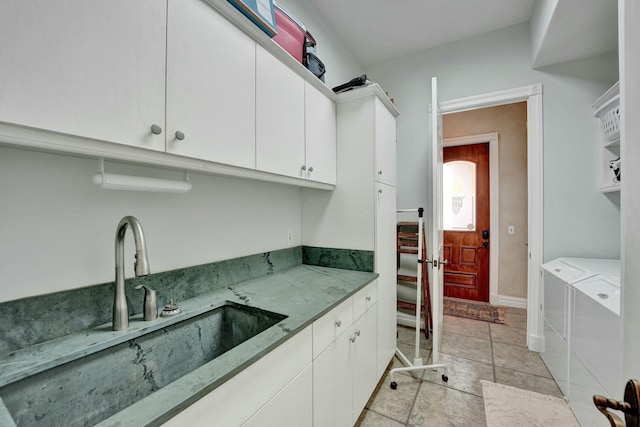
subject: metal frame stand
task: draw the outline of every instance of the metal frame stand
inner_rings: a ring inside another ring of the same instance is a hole
[[[424,208],[418,208],[416,209],[400,209],[395,212],[418,212],[418,249],[417,272],[416,299],[415,338],[415,356],[412,364],[399,348],[396,348],[396,355],[406,367],[390,369],[390,376],[391,381],[390,385],[391,389],[397,389],[397,384],[394,380],[394,373],[398,372],[417,371],[421,371],[429,369],[436,371],[440,368],[444,368],[444,374],[442,374],[442,381],[447,382],[448,380],[446,364],[438,364],[424,365],[423,360],[420,356],[420,331],[421,299],[422,264],[428,261],[421,259],[422,255],[423,229],[423,218]],[[434,322],[439,321],[439,319],[435,319]],[[426,322],[425,318],[425,327],[427,327]]]

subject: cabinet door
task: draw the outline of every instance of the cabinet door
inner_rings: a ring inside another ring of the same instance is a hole
[[[256,165],[258,170],[299,178],[304,178],[306,174],[303,168],[305,164],[304,133],[304,81],[287,66],[261,47],[257,45],[256,58]]]
[[[166,427],[200,426],[204,427],[217,426],[238,426],[245,422],[305,369],[312,362],[312,329],[308,327],[291,338],[194,403],[163,424]]]
[[[4,1],[0,15],[0,37],[2,41],[0,52],[0,122],[4,122],[156,150],[164,150],[164,135],[154,135],[150,130],[153,123],[164,129],[166,22],[167,1],[153,0],[141,0],[133,2],[126,0],[99,1],[75,0],[32,0],[28,1]]]
[[[352,356],[351,341],[354,331],[353,324],[346,332],[341,335],[316,358],[313,363],[313,407],[314,427],[324,427],[347,426],[353,425],[352,414],[353,410],[352,381]]]
[[[167,118],[166,149],[170,153],[254,169],[255,165],[255,42],[202,1],[197,0],[169,1],[167,52]],[[176,132],[183,132],[184,140],[176,139]]]
[[[380,377],[394,354],[396,345],[396,302],[397,298],[396,281],[396,196],[395,187],[380,183],[376,183],[376,219],[375,236],[376,242],[374,259],[375,271],[379,273],[378,284],[378,373]]]
[[[359,416],[376,387],[378,381],[377,368],[377,305],[375,304],[368,309],[362,317],[355,322],[354,327],[355,340],[352,344],[353,357],[352,355],[353,364],[352,368],[353,374],[353,408],[352,425],[356,422]]]
[[[295,378],[242,426],[247,427],[264,427],[268,426],[289,427],[311,427],[313,424],[313,417],[312,386],[313,376],[312,365],[309,365],[306,369]]]
[[[336,107],[334,102],[329,99],[311,85],[305,81],[305,142],[307,179],[330,184],[336,184]]]
[[[396,120],[390,112],[378,98],[374,98],[375,132],[375,180],[394,186],[396,185]]]

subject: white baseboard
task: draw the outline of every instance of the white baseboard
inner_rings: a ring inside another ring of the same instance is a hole
[[[545,337],[543,336],[533,335],[529,335],[528,338],[528,349],[531,351],[540,352],[544,352],[545,350]]]
[[[498,295],[497,305],[502,306],[517,308],[527,309],[527,299],[525,298],[514,297],[501,295]]]
[[[408,314],[403,312],[397,312],[397,324],[403,326],[409,326],[407,327],[415,328],[415,315]],[[424,326],[424,320],[421,319],[420,324],[420,326],[423,330]]]

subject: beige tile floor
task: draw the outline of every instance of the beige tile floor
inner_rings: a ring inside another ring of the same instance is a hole
[[[447,367],[448,383],[441,380],[442,371],[429,370],[394,374],[398,389],[391,390],[388,370],[382,379],[355,426],[362,427],[376,426],[385,427],[407,426],[412,427],[424,426],[443,427],[485,427],[484,405],[480,380],[487,380],[550,395],[561,397],[561,392],[538,354],[526,348],[526,310],[507,308],[505,314],[507,325],[496,324],[444,315],[441,360]],[[414,357],[415,333],[413,329],[398,326],[398,347],[411,361]],[[425,340],[421,333],[421,357],[431,363],[431,340]],[[396,357],[391,367],[403,366]]]

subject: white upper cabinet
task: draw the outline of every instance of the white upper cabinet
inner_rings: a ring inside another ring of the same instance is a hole
[[[396,186],[396,121],[394,117],[391,113],[378,98],[375,98],[374,106],[375,136],[375,180],[392,186]]]
[[[0,19],[0,121],[35,128],[157,150],[165,150],[164,136],[152,134],[151,129],[153,124],[164,133],[166,24],[166,0],[125,0],[99,1],[75,0],[37,0],[21,1],[3,1]]]
[[[255,42],[244,33],[201,1],[169,1],[168,17],[167,60],[167,116],[166,151],[170,153],[253,169],[255,165]]]
[[[333,94],[300,64],[288,56],[283,59],[281,49],[260,32],[257,36],[247,29],[244,17],[238,23],[235,8],[225,1],[179,0],[114,0],[110,1],[84,0],[5,0],[0,13],[0,143],[86,156],[256,179],[331,190],[336,185],[336,108]]]
[[[336,104],[308,83],[305,83],[305,133],[306,137],[305,151],[306,175],[307,179],[336,185]]]
[[[336,107],[334,102],[300,77],[288,67],[264,49],[258,45],[256,55],[256,166],[258,170],[332,185],[336,185]]]
[[[305,123],[304,119],[305,91],[304,80],[295,73],[288,67],[260,46],[257,46],[256,57],[256,165],[258,170],[298,178],[306,177],[305,166]]]

